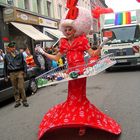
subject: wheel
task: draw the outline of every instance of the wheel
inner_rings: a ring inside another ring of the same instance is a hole
[[[36,80],[33,78],[32,78],[29,83],[28,89],[31,94],[35,94],[36,93],[38,88],[37,85]]]

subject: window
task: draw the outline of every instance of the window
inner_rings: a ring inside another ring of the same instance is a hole
[[[51,17],[51,2],[50,1],[46,1],[47,11],[48,16]]]
[[[7,2],[8,4],[13,5],[13,0],[7,0]]]
[[[25,9],[30,10],[29,5],[29,0],[24,0],[25,8]]]
[[[110,38],[110,42],[109,42],[110,44],[121,43],[127,43],[136,42],[134,41],[139,40],[139,37],[140,31],[138,26],[134,25],[135,26],[126,26],[115,28],[105,29],[104,28],[103,33],[108,32],[112,32],[112,37]]]
[[[59,4],[58,7],[58,17],[61,18],[62,18],[62,5]]]
[[[38,13],[41,14],[41,0],[37,0]]]

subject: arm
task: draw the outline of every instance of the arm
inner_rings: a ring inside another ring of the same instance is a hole
[[[101,52],[102,47],[100,45],[97,50],[93,50],[90,48],[87,50],[88,54],[92,57],[99,56]]]
[[[46,57],[52,60],[58,61],[62,56],[63,55],[59,52],[55,55],[49,54],[45,52],[42,48],[37,48],[36,50]]]
[[[62,56],[63,55],[59,52],[55,55],[49,54],[45,52],[44,51],[43,55],[48,58],[52,60],[58,61]]]
[[[102,43],[100,45],[97,50],[93,51],[91,48],[88,50],[87,51],[91,57],[99,56],[101,52],[102,47],[108,42],[109,38],[104,38]]]

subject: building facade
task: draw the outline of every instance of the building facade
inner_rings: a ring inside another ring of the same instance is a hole
[[[16,41],[19,48],[25,47],[24,43],[25,44],[32,49],[33,52],[34,48],[35,44],[40,42],[42,45],[49,47],[55,44],[59,39],[62,35],[62,34],[58,29],[60,20],[65,12],[67,11],[66,4],[66,0],[15,0],[0,0],[0,25],[1,23],[0,30],[0,45],[3,50],[5,45],[6,46],[9,41],[14,40]],[[93,4],[92,0],[79,0],[78,2],[78,6],[81,6],[91,10],[92,6],[91,4]],[[95,5],[101,5],[97,2],[100,0],[94,0]],[[39,33],[39,36],[35,35]]]

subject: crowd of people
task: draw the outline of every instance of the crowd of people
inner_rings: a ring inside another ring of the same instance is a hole
[[[61,56],[63,57],[61,58],[57,61],[52,60],[45,57],[37,51],[36,50],[35,48],[34,52],[35,51],[32,55],[30,49],[27,47],[24,49],[21,48],[20,51],[21,52],[23,53],[24,59],[26,63],[28,68],[34,67],[36,66],[40,68],[41,68],[42,72],[48,71],[54,68],[59,67],[64,67],[62,66],[66,63],[65,59],[65,56]],[[44,48],[44,51],[50,54],[56,54],[58,51],[58,46],[54,46],[56,47],[52,47],[48,48],[49,47]],[[40,45],[36,45],[36,48],[38,47],[42,47]]]
[[[32,54],[30,48],[25,45],[24,48],[19,48],[19,46],[16,46],[16,42],[12,41],[5,47],[5,54],[0,48],[0,66],[4,67],[4,72],[3,70],[4,76],[5,82],[6,82],[10,79],[11,82],[13,87],[14,92],[15,104],[15,108],[20,106],[22,100],[23,106],[28,107],[29,105],[27,102],[27,101],[24,84],[24,80],[27,75],[27,69],[29,68],[36,67],[40,68],[40,73],[43,73],[48,71],[54,68],[59,67],[63,67],[65,58],[63,57],[58,60],[59,61],[54,61],[50,59],[47,58],[40,53],[34,49]],[[58,47],[56,46],[57,47],[44,48],[44,51],[50,54],[56,54],[58,51]],[[37,47],[41,47],[40,44],[35,46]]]
[[[45,57],[41,54],[36,51],[32,54],[30,49],[27,47],[23,48],[21,48],[20,47],[19,52],[23,54],[24,59],[27,65],[27,68],[37,67],[41,68],[41,69],[43,72],[48,71],[54,68],[58,67],[62,67],[66,64],[66,60],[65,56],[61,56],[63,57],[61,58],[57,61],[49,59]],[[44,48],[44,51],[50,54],[56,54],[58,51],[58,46],[54,46],[56,47]],[[4,61],[4,57],[5,53],[4,54],[3,50],[0,49],[0,63]],[[6,46],[6,50],[8,53],[8,50]]]

